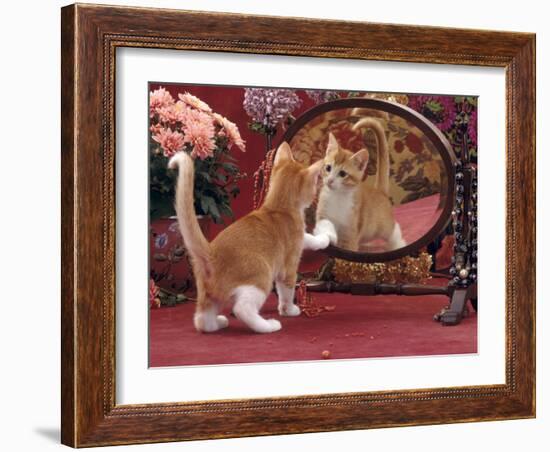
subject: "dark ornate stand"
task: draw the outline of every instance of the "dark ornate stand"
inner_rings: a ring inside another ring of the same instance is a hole
[[[379,283],[338,283],[330,281],[315,281],[307,284],[308,291],[315,292],[326,292],[330,293],[334,292],[347,293],[354,295],[386,295],[390,294],[399,295],[407,295],[411,296],[418,295],[444,295],[451,296],[455,288],[449,284],[448,286],[432,286],[420,284],[401,284]]]
[[[452,278],[449,284],[453,291],[450,305],[434,316],[435,320],[439,321],[444,325],[454,325],[460,322],[467,311],[466,301],[470,300],[473,307],[477,311],[477,259],[478,255],[477,238],[478,225],[477,220],[477,169],[475,165],[469,162],[467,155],[462,157],[467,163],[457,162],[455,178],[456,184],[455,208],[452,213],[455,238],[454,254],[449,272]]]
[[[404,295],[408,296],[427,295],[447,295],[451,300],[450,304],[434,316],[434,320],[441,322],[442,325],[457,325],[468,314],[467,305],[467,301],[470,300],[475,309],[476,303],[477,286],[476,282],[465,287],[461,287],[456,285],[451,282],[445,286],[439,286],[420,284],[400,284],[378,283],[338,283],[330,281],[315,281],[307,284],[308,291],[313,292],[329,292],[348,293],[354,295]]]

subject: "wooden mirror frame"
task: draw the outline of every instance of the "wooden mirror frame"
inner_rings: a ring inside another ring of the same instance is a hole
[[[419,113],[404,105],[389,101],[371,98],[362,98],[356,97],[330,101],[316,106],[306,111],[291,124],[282,137],[280,141],[286,141],[290,143],[292,139],[305,125],[318,116],[331,111],[355,108],[365,108],[390,113],[407,120],[425,134],[437,150],[442,159],[447,177],[447,187],[442,187],[441,195],[445,201],[440,215],[437,220],[424,235],[415,241],[399,249],[377,253],[357,252],[331,245],[323,251],[330,256],[356,262],[384,262],[394,260],[409,255],[413,255],[432,242],[440,235],[450,222],[454,203],[455,179],[455,165],[458,161],[447,139],[439,129]]]

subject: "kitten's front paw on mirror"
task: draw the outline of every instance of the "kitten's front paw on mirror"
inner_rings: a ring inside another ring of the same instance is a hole
[[[327,248],[330,244],[330,238],[328,234],[324,233],[319,235],[315,236],[316,240],[316,249],[318,250]]]
[[[314,229],[314,235],[317,236],[323,235],[327,235],[331,244],[336,245],[337,241],[337,235],[336,230],[334,225],[329,219],[323,219],[318,221]]]
[[[300,309],[297,305],[293,304],[289,304],[285,305],[279,306],[279,313],[281,316],[285,316],[290,317],[299,316],[301,312]]]
[[[317,235],[313,235],[305,232],[304,239],[304,246],[303,244],[304,249],[314,250],[318,250],[327,248],[330,243],[330,239],[328,235],[324,233]]]

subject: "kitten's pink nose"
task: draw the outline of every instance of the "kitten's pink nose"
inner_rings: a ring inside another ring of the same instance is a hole
[[[333,187],[333,180],[328,180],[327,183],[328,187],[331,188]]]

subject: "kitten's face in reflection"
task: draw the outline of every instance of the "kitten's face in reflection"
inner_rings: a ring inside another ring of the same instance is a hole
[[[323,185],[330,190],[336,192],[341,192],[354,190],[363,180],[364,172],[368,162],[368,152],[364,150],[354,153],[339,146],[337,139],[330,133],[326,153],[324,160],[324,166],[322,171]]]

